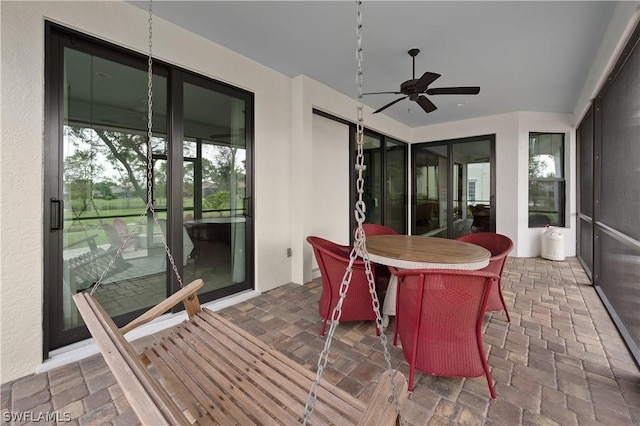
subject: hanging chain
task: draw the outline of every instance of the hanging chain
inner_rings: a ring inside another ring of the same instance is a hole
[[[363,111],[364,107],[363,98],[363,77],[362,64],[363,60],[362,37],[362,24],[361,1],[357,1],[357,25],[356,29],[357,39],[357,49],[356,53],[357,65],[356,81],[358,89],[357,120],[357,146],[358,150],[356,160],[358,175],[356,186],[358,194],[355,212],[358,225],[355,232],[355,240],[351,255],[358,254],[363,258],[365,265],[365,271],[372,300],[372,304],[376,317],[376,326],[380,333],[379,338],[382,346],[387,368],[388,378],[391,382],[392,394],[399,420],[402,425],[403,421],[400,415],[400,404],[398,390],[393,375],[393,369],[391,363],[391,356],[388,350],[387,338],[383,331],[383,321],[380,310],[380,305],[377,294],[369,256],[366,246],[366,236],[362,225],[366,217],[366,206],[363,200],[364,186],[363,174],[366,167],[364,163],[364,140]]]
[[[361,7],[362,1],[356,0],[357,12],[357,22],[356,29],[357,43],[356,56],[357,64],[356,81],[358,89],[357,118],[357,153],[355,167],[357,171],[357,179],[356,183],[357,195],[354,212],[357,223],[354,238],[355,242],[349,257],[349,262],[342,280],[339,291],[340,297],[331,315],[331,322],[323,350],[319,356],[316,377],[309,392],[304,412],[303,425],[307,424],[313,413],[320,381],[327,364],[332,340],[342,313],[342,306],[349,288],[353,272],[353,266],[359,255],[364,259],[365,272],[374,311],[376,315],[376,326],[380,333],[379,337],[383,347],[388,373],[388,377],[392,385],[392,395],[395,402],[397,414],[400,413],[399,400],[391,364],[391,357],[387,347],[387,338],[383,331],[383,321],[380,312],[380,305],[377,295],[375,284],[375,280],[366,246],[366,237],[362,225],[366,217],[366,205],[363,200],[364,186],[363,172],[366,168],[364,161],[363,92],[363,78],[362,63],[363,59],[362,38],[362,16]]]
[[[143,220],[147,218],[147,213],[151,212],[154,223],[160,228],[162,241],[167,256],[172,267],[173,272],[181,288],[185,287],[183,281],[166,240],[166,225],[164,232],[161,226],[153,202],[153,152],[152,148],[153,126],[153,27],[153,19],[152,0],[149,0],[148,19],[148,48],[147,71],[147,136],[146,144],[147,162],[147,201],[145,209],[138,218],[132,230],[127,236],[97,280],[92,287],[90,295],[93,295],[124,250],[126,249],[135,232],[141,225]]]

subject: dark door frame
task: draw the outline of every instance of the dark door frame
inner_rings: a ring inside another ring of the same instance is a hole
[[[459,144],[484,141],[490,141],[490,155],[489,159],[490,165],[490,231],[495,233],[496,227],[496,220],[495,216],[496,210],[495,203],[496,195],[496,178],[495,144],[496,134],[489,134],[485,135],[476,136],[418,143],[411,145],[411,179],[412,183],[411,194],[411,233],[415,235],[416,231],[415,219],[416,215],[416,175],[415,171],[416,165],[416,150],[426,147],[447,146],[447,218],[447,238],[453,238],[453,227],[454,183],[453,171],[455,162],[453,156],[453,150],[455,145]]]
[[[44,256],[43,309],[43,357],[48,359],[50,350],[90,337],[86,327],[80,326],[65,331],[61,310],[62,302],[62,249],[63,201],[59,198],[63,191],[62,169],[63,155],[61,142],[63,137],[63,80],[61,71],[64,47],[68,47],[91,54],[95,54],[146,72],[148,57],[51,22],[45,21],[45,139],[43,241]],[[186,80],[245,101],[246,157],[246,193],[245,214],[246,220],[245,281],[239,285],[230,286],[220,291],[213,291],[202,295],[201,302],[213,300],[235,292],[254,287],[254,224],[252,199],[254,184],[253,168],[254,116],[254,93],[181,69],[154,59],[153,68],[154,74],[167,78],[168,90],[167,129],[168,156],[175,161],[169,161],[167,196],[169,217],[182,218],[182,171],[183,165],[182,140],[183,135],[181,86]],[[182,223],[171,221],[167,228],[167,240],[176,259],[182,256],[183,244],[173,244],[183,238]],[[139,315],[143,309],[114,318],[117,324],[122,325]],[[175,275],[167,269],[167,286],[174,291],[179,287]],[[183,262],[178,262],[181,271]]]

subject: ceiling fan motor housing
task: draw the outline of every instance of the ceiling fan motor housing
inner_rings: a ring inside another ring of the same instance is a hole
[[[418,79],[412,79],[406,81],[402,83],[400,87],[400,92],[403,94],[408,95],[417,94],[418,93],[415,86],[418,81]]]

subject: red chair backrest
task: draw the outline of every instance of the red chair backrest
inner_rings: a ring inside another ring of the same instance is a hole
[[[476,244],[490,251],[491,252],[490,267],[493,271],[501,275],[506,261],[506,258],[513,248],[513,243],[511,239],[505,235],[494,233],[484,232],[486,233],[473,233],[464,235],[457,238],[455,240]]]
[[[340,245],[320,237],[310,236],[306,240],[312,245],[322,278],[323,288],[319,304],[320,314],[325,318],[330,315],[340,297],[339,292],[350,257],[351,247]],[[356,259],[353,265],[351,279],[346,297],[343,303],[341,320],[356,320],[375,319],[375,313],[372,307],[371,298],[363,259]]]
[[[113,222],[113,226],[117,231],[120,236],[126,236],[128,233],[127,225],[126,224],[122,219],[118,218],[114,218]]]
[[[506,256],[513,249],[513,243],[511,239],[505,235],[487,232],[483,232],[481,233],[470,233],[456,238],[457,240],[475,244],[485,248],[491,252],[492,257],[497,256]]]
[[[383,225],[375,224],[363,224],[362,226],[366,236],[381,235],[396,235],[399,233],[394,230],[390,228]]]
[[[348,263],[351,250],[351,246],[344,246],[322,238],[314,236],[310,236],[306,239],[312,246],[318,258],[323,258],[325,255],[334,258],[336,258],[341,261],[346,261]]]
[[[402,270],[393,272],[398,276],[399,284],[397,303],[397,330],[401,339],[405,358],[410,364],[413,359],[415,368],[428,374],[447,376],[476,377],[484,374],[483,361],[484,353],[480,352],[477,340],[481,331],[483,315],[492,281],[497,278],[496,274],[484,271],[442,270]]]

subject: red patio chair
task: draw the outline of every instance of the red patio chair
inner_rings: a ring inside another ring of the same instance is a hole
[[[486,311],[490,312],[504,310],[507,319],[510,323],[510,316],[504,298],[502,291],[501,279],[506,259],[513,247],[513,243],[511,239],[505,235],[494,233],[488,233],[473,233],[464,235],[457,238],[457,240],[475,244],[485,248],[491,252],[490,264],[484,270],[496,273],[499,277],[497,285],[493,285],[487,304]]]
[[[118,238],[122,245],[129,236],[130,231],[129,230],[126,223],[122,219],[118,218],[114,218],[112,227],[114,228],[117,233]],[[139,231],[134,232],[134,233],[129,241],[128,246],[132,244],[134,245],[134,249],[137,250],[140,248],[139,239]],[[112,232],[112,230],[108,230],[105,228],[106,233]],[[111,241],[112,236],[108,236],[113,245],[113,241]]]
[[[312,245],[316,259],[320,269],[322,280],[322,291],[319,302],[319,314],[324,319],[320,335],[324,335],[327,320],[331,319],[333,311],[340,298],[339,292],[346,269],[349,262],[351,247],[343,246],[322,238],[310,235],[306,240]],[[376,315],[373,306],[365,271],[364,261],[358,258],[354,263],[349,288],[343,303],[340,321],[376,320]],[[376,334],[380,333],[376,324]],[[375,270],[371,270],[373,274],[375,279]]]
[[[396,330],[394,337],[394,346],[397,342],[397,334],[401,338],[403,355],[410,366],[408,389],[412,392],[415,369],[431,375],[457,377],[477,377],[485,374],[491,395],[495,400],[495,392],[483,346],[482,335],[482,322],[490,288],[497,275],[486,271],[406,269],[402,270],[390,269],[398,279]]]
[[[392,229],[384,225],[374,224],[363,224],[362,226],[366,236],[381,235],[396,235],[399,233]]]

